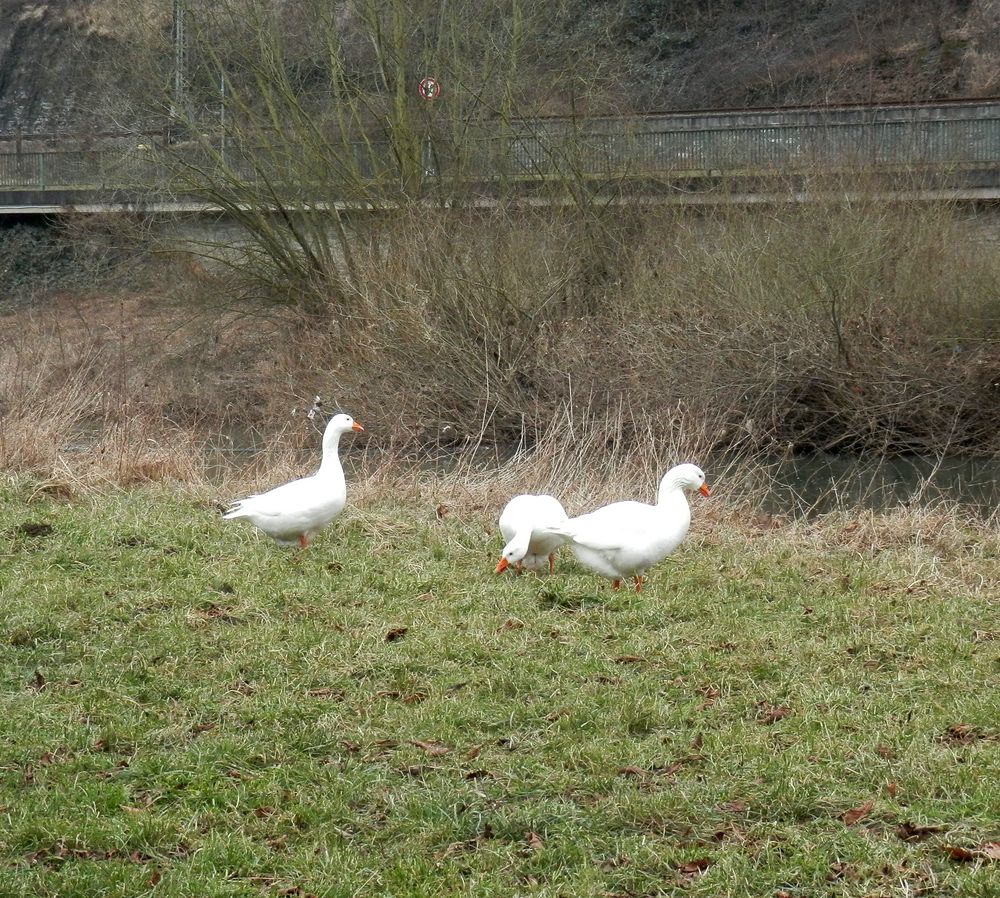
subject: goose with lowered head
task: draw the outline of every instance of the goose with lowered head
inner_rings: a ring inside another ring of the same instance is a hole
[[[342,511],[346,503],[346,482],[339,456],[339,444],[342,433],[364,430],[349,414],[337,414],[327,423],[322,442],[322,459],[319,470],[313,475],[295,480],[265,492],[235,502],[223,516],[226,519],[246,519],[281,545],[305,547],[319,531]]]
[[[554,568],[554,552],[567,540],[563,536],[544,532],[543,528],[561,525],[569,519],[561,503],[551,495],[522,494],[511,499],[504,508],[499,519],[499,527],[506,544],[494,572],[501,573],[513,564],[519,572],[523,568],[536,571],[544,570],[546,559],[550,575]]]
[[[566,538],[577,559],[590,570],[611,579],[613,588],[618,589],[623,579],[632,578],[637,592],[641,590],[644,572],[677,549],[688,532],[691,516],[685,490],[696,490],[706,497],[710,494],[703,471],[694,464],[685,463],[670,469],[661,479],[655,505],[631,501],[616,502],[547,529],[548,533]]]

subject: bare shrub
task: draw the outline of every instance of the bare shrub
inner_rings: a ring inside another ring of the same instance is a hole
[[[360,274],[351,317],[328,325],[313,322],[284,363],[292,370],[313,364],[330,371],[343,402],[362,408],[401,443],[433,442],[446,430],[453,439],[536,446],[554,420],[601,417],[611,433],[620,426],[629,439],[669,445],[679,438],[718,451],[832,450],[893,452],[996,451],[995,395],[1000,365],[996,343],[1000,268],[993,257],[977,251],[955,209],[854,200],[761,211],[729,206],[699,215],[667,208],[473,213],[418,211],[379,228],[355,254]]]

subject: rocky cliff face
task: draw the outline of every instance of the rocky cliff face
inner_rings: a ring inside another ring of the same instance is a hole
[[[669,4],[650,0],[635,0],[627,5],[612,34],[628,51],[629,66],[645,85],[640,102],[661,108],[772,105],[808,103],[910,101],[1000,94],[1000,0],[759,0],[755,2],[719,0],[709,3],[681,0]]]
[[[568,0],[560,34],[534,35],[539,86],[545,84],[545,66],[560,65],[560,47],[573,47],[573,65],[595,65],[609,81],[604,90],[624,108],[641,110],[858,101],[903,101],[1000,94],[1000,0],[676,0],[627,0]],[[87,132],[158,125],[137,91],[137,73],[123,64],[137,35],[136,24],[169,37],[171,2],[159,0],[0,0],[0,132]],[[558,96],[545,102],[547,112],[564,112]],[[579,47],[590,48],[590,60],[579,57]]]
[[[83,132],[133,127],[141,121],[131,90],[134,79],[129,78],[127,67],[121,65],[123,53],[133,36],[126,24],[140,6],[115,0],[0,0],[0,133],[23,132]],[[169,2],[159,4],[168,8],[163,20],[169,28]]]

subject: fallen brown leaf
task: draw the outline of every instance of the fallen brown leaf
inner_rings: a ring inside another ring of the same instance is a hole
[[[508,618],[498,627],[496,632],[499,633],[506,632],[512,630],[524,628],[525,625],[523,621],[517,618]]]
[[[896,757],[896,754],[890,747],[880,744],[876,746],[875,752],[881,757],[885,759],[891,759]]]
[[[695,875],[705,870],[712,862],[710,858],[705,857],[689,861],[675,863],[673,868],[682,874],[689,876]]]
[[[1000,842],[991,841],[983,843],[980,847],[975,849],[954,845],[942,845],[941,847],[953,861],[964,863],[978,860],[993,861],[1000,860]]]
[[[477,744],[472,746],[465,754],[465,760],[473,760],[477,758],[481,752],[482,746]]]
[[[440,520],[447,516],[449,510],[447,506],[443,504],[439,504],[436,509],[436,517]]]
[[[628,765],[619,769],[618,774],[626,776],[644,777],[647,775],[647,771],[635,765]]]
[[[961,846],[944,844],[941,847],[949,856],[953,860],[957,862],[970,862],[975,860],[979,857],[979,853],[975,850]]]
[[[868,816],[874,806],[874,800],[869,800],[858,806],[850,809],[842,813],[840,817],[847,826],[854,825],[862,819]]]
[[[40,671],[36,669],[29,683],[29,687],[35,691],[41,692],[45,689],[46,683],[45,678]]]
[[[834,881],[844,879],[855,881],[859,878],[859,874],[856,868],[850,863],[838,861],[831,864],[826,879],[829,881]]]
[[[790,715],[792,711],[790,707],[786,705],[772,705],[766,702],[757,702],[758,713],[757,718],[761,724],[770,724],[778,721]]]
[[[734,814],[741,814],[746,812],[748,808],[747,802],[739,799],[734,799],[724,802],[719,806],[721,809]]]
[[[919,841],[941,831],[943,827],[932,825],[924,826],[908,821],[904,821],[895,827],[895,833],[901,841],[912,842]]]
[[[1000,860],[1000,842],[994,841],[986,842],[981,846],[980,851],[984,858],[991,860]]]
[[[644,662],[646,659],[641,656],[628,654],[618,656],[614,659],[616,664],[632,664]]]
[[[543,840],[537,832],[530,831],[525,834],[525,839],[529,848],[536,851],[541,849],[544,843]]]
[[[403,638],[408,631],[409,627],[404,626],[394,627],[387,632],[385,636],[385,641],[390,642]]]
[[[979,727],[968,724],[954,724],[947,729],[941,737],[941,741],[959,744],[966,744],[981,740],[988,740],[996,738],[988,734]]]
[[[440,743],[434,741],[416,740],[408,740],[409,744],[413,745],[421,749],[430,756],[441,756],[450,752],[450,748]]]

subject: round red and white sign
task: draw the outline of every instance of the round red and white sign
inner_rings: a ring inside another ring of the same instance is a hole
[[[432,77],[425,77],[419,82],[418,90],[420,97],[426,100],[431,100],[435,99],[440,95],[441,87],[437,79]]]

